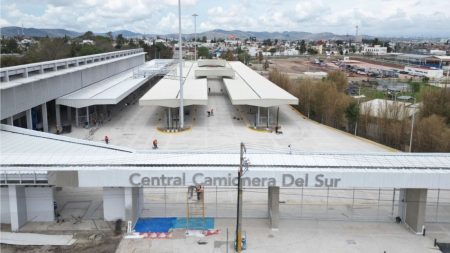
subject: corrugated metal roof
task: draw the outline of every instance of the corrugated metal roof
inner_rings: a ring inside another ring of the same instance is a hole
[[[152,106],[156,105],[174,108],[179,107],[180,101],[179,97],[180,88],[179,77],[180,76],[178,64],[173,66],[171,71],[153,87],[139,100],[139,104],[145,106],[149,105]],[[195,70],[198,69],[197,64],[192,62],[185,62],[183,65],[183,75],[184,81],[183,88],[184,106],[195,105],[206,105],[208,100],[207,89],[207,78],[197,79],[195,77]]]
[[[9,126],[1,125],[0,135],[1,139],[1,154],[2,158],[0,162],[1,170],[25,170],[29,169],[36,170],[82,170],[118,168],[122,170],[144,170],[157,168],[186,169],[198,169],[202,167],[214,168],[238,166],[239,160],[238,150],[234,153],[222,153],[203,151],[189,152],[183,151],[161,152],[155,151],[139,152],[114,146],[28,130]],[[424,169],[435,171],[450,171],[450,154],[423,153],[302,153],[284,151],[262,153],[249,150],[245,156],[250,159],[250,167],[267,168],[279,168],[284,170],[304,168],[365,169],[405,170]]]
[[[117,104],[124,98],[130,94],[151,78],[158,74],[158,70],[164,69],[167,64],[157,64],[157,60],[153,60],[143,65],[130,70],[128,70],[88,86],[62,97],[56,99],[56,103],[72,107],[79,108],[95,105],[103,104]],[[150,68],[156,69],[154,70],[151,75],[145,75],[137,74],[140,69],[148,69]]]
[[[245,65],[239,61],[231,61],[233,62],[228,62],[235,72],[236,74],[235,79],[224,79],[224,83],[232,101],[232,105],[239,105],[244,104],[256,106],[267,107],[277,106],[287,104],[298,104],[298,99],[289,93]]]

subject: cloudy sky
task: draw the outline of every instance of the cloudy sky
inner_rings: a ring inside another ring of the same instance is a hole
[[[192,33],[194,29],[193,13],[199,14],[197,21],[197,31],[204,31],[215,29],[237,29],[251,31],[286,31],[331,32],[338,34],[354,34],[356,25],[360,26],[360,33],[379,36],[423,36],[450,37],[450,0],[263,0],[182,0],[182,25],[183,33]],[[155,33],[162,34],[176,32],[178,28],[177,0],[1,0],[0,26],[19,26],[41,28],[63,28],[83,32],[89,30],[97,32],[104,32],[125,29],[142,33]]]

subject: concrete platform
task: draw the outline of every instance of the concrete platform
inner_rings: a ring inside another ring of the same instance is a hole
[[[248,243],[246,252],[257,252],[284,253],[288,252],[343,253],[361,252],[370,253],[390,252],[401,253],[434,253],[439,251],[433,247],[433,239],[413,234],[400,225],[392,223],[339,222],[329,221],[281,220],[279,231],[273,231],[268,228],[267,220],[257,219],[243,219],[243,230],[247,233]],[[200,238],[190,237],[183,239],[142,239],[138,240],[123,239],[115,253],[136,252],[190,252],[227,252],[226,247],[229,246],[229,252],[233,252],[233,244],[235,219],[218,219],[217,228],[221,229],[221,234],[203,238],[207,245],[197,245]],[[227,244],[226,233],[228,227],[229,233],[229,240]]]
[[[253,126],[256,112],[254,108],[251,113],[249,106],[232,106],[228,98],[224,95],[209,96],[208,106],[192,106],[184,108],[191,113],[185,117],[185,125],[192,129],[181,133],[164,133],[157,130],[158,127],[164,127],[166,123],[164,107],[140,106],[136,103],[119,108],[109,121],[105,122],[92,136],[88,136],[90,130],[74,127],[72,132],[68,136],[102,142],[106,134],[109,138],[111,144],[143,150],[151,149],[153,139],[158,139],[159,150],[219,150],[223,152],[230,150],[234,151],[238,150],[240,141],[246,143],[248,149],[261,150],[288,150],[288,144],[296,151],[313,152],[380,152],[393,151],[390,148],[349,134],[307,119],[289,106],[280,106],[279,121],[283,134],[278,134],[252,130],[248,126]],[[276,123],[276,108],[271,108],[272,125]],[[267,112],[261,108],[261,122],[265,122]],[[207,112],[210,108],[214,110],[214,116],[207,117]],[[245,120],[235,120],[236,116]]]

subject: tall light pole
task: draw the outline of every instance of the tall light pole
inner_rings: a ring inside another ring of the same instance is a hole
[[[195,56],[194,57],[194,61],[197,61],[197,39],[196,24],[196,17],[199,15],[194,13],[192,16],[194,17],[194,52]]]
[[[411,106],[413,107],[413,111],[411,125],[410,141],[409,144],[409,151],[411,154],[412,148],[413,135],[415,119],[416,109],[416,98],[411,96],[399,96],[398,99],[403,100],[409,100],[413,99],[413,104]]]
[[[183,90],[183,72],[182,51],[182,47],[181,26],[181,5],[180,0],[178,0],[178,4],[179,24],[179,38],[178,42],[179,50],[179,72],[180,92],[180,106],[179,111],[180,129],[184,129],[184,111]]]
[[[242,217],[243,195],[242,197],[243,191],[242,187],[243,189],[242,177],[248,169],[250,161],[245,157],[244,158],[244,153],[246,153],[246,149],[245,145],[241,141],[240,146],[240,162],[238,174],[238,185],[237,208],[237,221],[236,228],[236,245],[235,250],[239,253],[241,252],[243,247],[242,242]]]

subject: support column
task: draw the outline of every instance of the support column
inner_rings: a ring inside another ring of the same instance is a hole
[[[406,189],[406,196],[405,201],[406,203],[405,222],[411,229],[417,233],[422,233],[422,229],[424,225],[425,221],[426,204],[427,198],[427,189]]]
[[[267,128],[269,128],[270,120],[270,107],[267,107]]]
[[[56,127],[57,131],[62,131],[61,118],[61,116],[60,105],[58,104],[55,105],[56,119]]]
[[[75,108],[75,124],[78,128],[79,124],[79,109],[77,108]]]
[[[104,219],[108,221],[113,221],[119,219],[126,221],[132,221],[133,225],[136,222],[140,215],[143,205],[143,187],[103,187],[103,199]]]
[[[11,231],[16,232],[26,223],[27,219],[27,211],[26,200],[25,187],[16,185],[8,185],[9,197],[10,216],[11,220]]]
[[[71,111],[72,113],[72,108],[68,106],[66,107],[67,109],[67,120],[69,125],[72,125],[72,116]]]
[[[172,126],[172,120],[171,113],[171,109],[172,108],[168,107],[168,128],[170,129]]]
[[[125,217],[125,193],[123,187],[103,187],[103,204],[104,220],[109,221],[114,221],[118,219],[126,220]]]
[[[27,111],[26,109],[26,117],[27,127],[28,129],[32,129],[33,124],[32,119],[32,109],[28,109]]]
[[[89,127],[90,123],[89,114],[89,106],[87,106],[86,109],[86,119],[88,127]]]
[[[259,126],[260,122],[260,108],[258,105],[257,110],[256,125],[257,126]]]
[[[42,117],[43,131],[45,132],[49,132],[48,121],[47,109],[47,105],[48,104],[44,103],[41,105]]]
[[[7,120],[7,124],[13,126],[14,126],[14,122],[13,124],[14,120],[12,115],[11,117],[8,117]]]
[[[279,216],[280,218],[279,211],[279,194],[280,188],[277,186],[269,186],[268,189],[268,215],[271,229],[278,229],[279,227]]]
[[[405,221],[406,205],[406,189],[399,189],[399,194],[398,211],[398,216],[402,221],[403,222]]]

